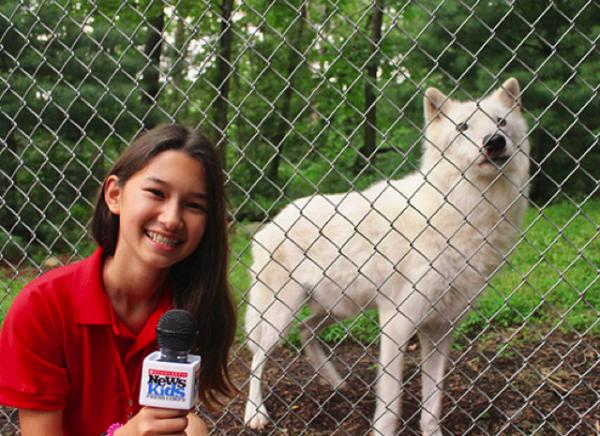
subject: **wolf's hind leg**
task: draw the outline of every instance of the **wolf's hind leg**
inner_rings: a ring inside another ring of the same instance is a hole
[[[283,287],[279,293],[270,290],[260,284],[256,285],[251,291],[251,297],[246,318],[246,327],[249,347],[253,355],[250,373],[249,390],[244,419],[245,423],[255,430],[262,430],[268,423],[269,419],[261,389],[262,374],[267,360],[270,353],[285,335],[301,305],[304,296],[302,288],[293,282],[289,281]]]
[[[323,381],[329,384],[335,389],[339,389],[344,387],[345,383],[337,371],[332,363],[325,354],[319,343],[318,333],[328,326],[338,321],[329,314],[322,312],[316,312],[301,323],[300,330],[300,335],[306,357],[320,377],[320,381]]]

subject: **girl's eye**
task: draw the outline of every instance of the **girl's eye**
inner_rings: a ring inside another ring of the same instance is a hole
[[[149,188],[145,190],[150,193],[154,196],[160,198],[164,198],[164,193],[157,189]]]
[[[187,206],[191,209],[192,209],[196,211],[206,212],[206,206],[200,203],[189,203]]]
[[[467,130],[469,126],[468,125],[466,122],[462,122],[458,124],[457,124],[456,128],[459,132],[463,132]]]
[[[505,127],[507,123],[506,119],[504,118],[498,118],[497,121],[497,125],[500,127]]]

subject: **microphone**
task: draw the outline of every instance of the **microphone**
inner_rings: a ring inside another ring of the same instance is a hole
[[[161,318],[157,326],[157,339],[160,351],[156,351],[148,355],[143,362],[139,401],[141,405],[163,408],[189,410],[195,405],[198,397],[198,382],[201,358],[197,355],[189,354],[195,339],[198,333],[196,321],[188,311],[179,309],[168,310]]]

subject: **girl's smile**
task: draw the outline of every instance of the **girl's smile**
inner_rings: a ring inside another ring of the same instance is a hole
[[[148,230],[144,233],[154,242],[155,242],[158,248],[165,249],[173,249],[183,241],[174,238],[170,238],[157,232]]]

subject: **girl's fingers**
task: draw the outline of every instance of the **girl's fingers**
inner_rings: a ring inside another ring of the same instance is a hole
[[[119,434],[128,435],[141,435],[145,436],[166,435],[185,435],[185,430],[188,425],[187,410],[181,410],[167,409],[148,407],[143,407],[137,415],[132,418],[125,426],[120,429]]]
[[[183,417],[170,418],[162,419],[157,419],[154,423],[154,430],[157,434],[164,435],[174,435],[185,434],[185,430],[188,424],[187,417],[183,416]]]
[[[186,410],[169,409],[163,408],[148,407],[144,407],[143,410],[145,409],[149,415],[153,416],[160,419],[179,417],[185,417],[190,412]]]

